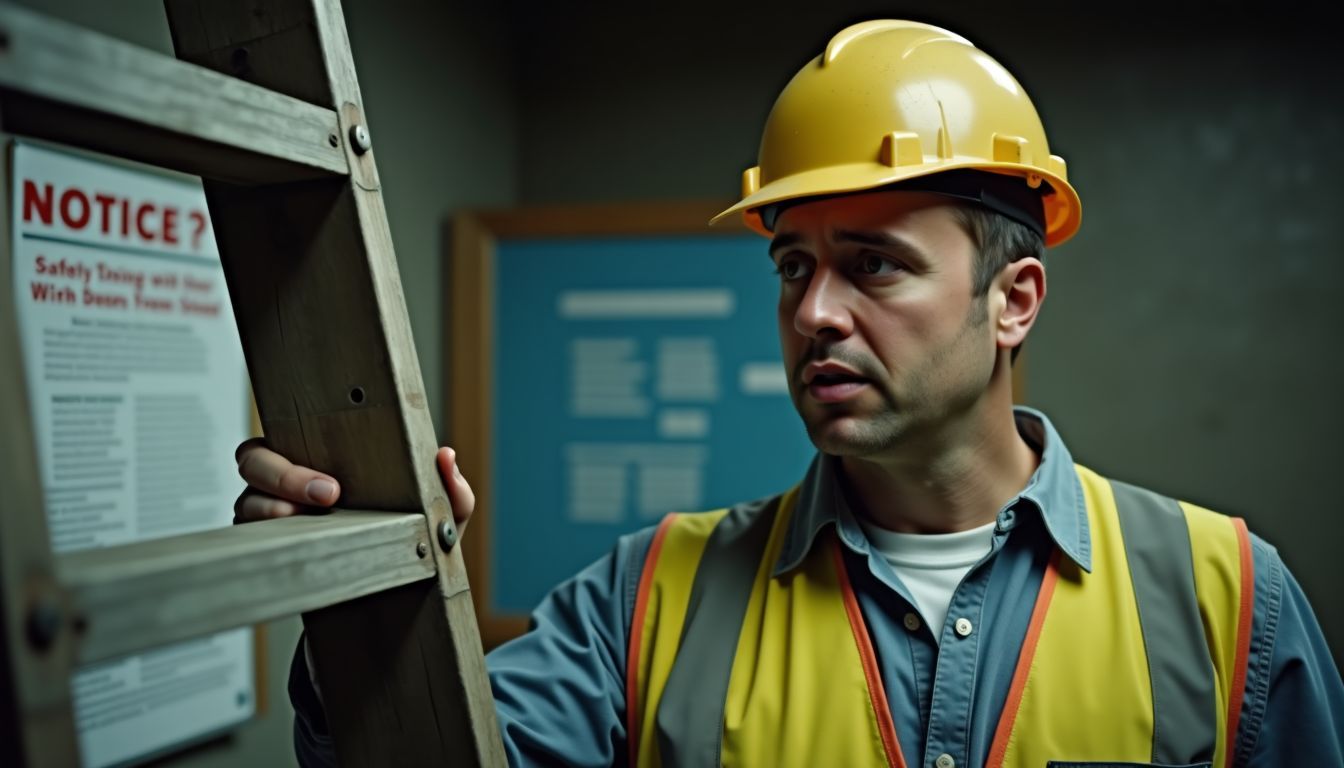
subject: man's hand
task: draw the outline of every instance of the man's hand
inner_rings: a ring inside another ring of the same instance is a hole
[[[249,486],[234,503],[234,524],[288,516],[325,509],[335,504],[340,496],[339,483],[329,475],[295,464],[267,447],[263,438],[253,438],[241,443],[235,454],[240,475]],[[436,452],[435,460],[446,489],[459,532],[464,529],[474,509],[474,493],[457,466],[453,449],[444,446]]]

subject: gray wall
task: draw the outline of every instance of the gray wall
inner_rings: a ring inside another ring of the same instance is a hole
[[[460,208],[503,207],[515,202],[517,123],[512,51],[504,14],[487,3],[415,3],[406,1],[346,0],[346,16],[402,279],[429,402],[436,425],[443,425],[441,303],[443,294],[441,225],[448,212]]]
[[[1051,414],[1079,460],[1107,473],[1249,519],[1252,528],[1277,546],[1312,598],[1338,659],[1344,643],[1344,609],[1331,585],[1339,582],[1332,551],[1344,537],[1344,507],[1329,483],[1343,456],[1344,412],[1340,405],[1339,294],[1344,277],[1339,210],[1344,202],[1344,119],[1336,90],[1339,68],[1320,19],[1283,4],[1258,15],[1228,2],[1201,12],[1172,3],[1130,5],[1132,16],[1094,11],[1097,4],[1017,3],[755,3],[719,7],[556,4],[532,9],[521,49],[519,195],[524,203],[733,196],[741,170],[753,164],[760,128],[777,92],[798,67],[819,53],[829,35],[857,19],[902,15],[949,26],[992,53],[1020,78],[1042,113],[1056,153],[1065,156],[1084,203],[1084,228],[1049,258],[1050,299],[1026,350],[1028,400]]]

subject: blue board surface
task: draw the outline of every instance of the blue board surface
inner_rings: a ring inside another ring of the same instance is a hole
[[[761,237],[734,235],[634,237],[499,241],[496,250],[493,447],[494,499],[491,544],[491,612],[528,613],[550,589],[611,549],[619,535],[655,524],[667,512],[713,509],[779,492],[798,482],[815,452],[787,396],[775,321],[778,283]]]

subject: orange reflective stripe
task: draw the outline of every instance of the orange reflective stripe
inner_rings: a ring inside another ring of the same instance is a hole
[[[837,535],[832,534],[830,544],[836,569],[851,630],[857,645],[871,701],[888,764],[894,768],[906,768],[876,658],[857,599],[848,576]]]
[[[677,515],[673,513],[665,516],[656,530],[646,557],[638,588],[630,629],[627,657],[626,676],[627,739],[629,748],[629,766],[637,765],[640,729],[639,694],[638,690],[642,640],[649,594],[653,580],[656,564],[667,532]]]
[[[1254,567],[1250,537],[1245,521],[1241,518],[1231,518],[1232,524],[1238,538],[1240,563],[1240,613],[1238,619],[1235,660],[1229,697],[1226,732],[1227,741],[1225,763],[1228,768],[1234,765],[1239,722],[1244,696],[1254,604]]]
[[[1032,665],[1037,646],[1059,574],[1058,567],[1062,551],[1055,547],[1042,579],[1037,598],[1008,693],[998,724],[986,764],[988,768],[999,768],[1003,764],[1009,741]]]

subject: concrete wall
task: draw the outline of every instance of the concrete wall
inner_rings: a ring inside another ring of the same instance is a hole
[[[1344,645],[1344,609],[1330,585],[1339,581],[1333,550],[1344,537],[1344,507],[1329,481],[1343,457],[1344,409],[1336,392],[1341,377],[1339,291],[1344,281],[1340,179],[1344,177],[1344,116],[1336,92],[1332,47],[1309,12],[1282,4],[1258,16],[1237,5],[1126,4],[1126,15],[1085,4],[938,3],[750,3],[714,7],[693,3],[634,9],[612,3],[552,5],[529,14],[520,59],[520,197],[525,203],[734,196],[741,170],[753,164],[760,128],[777,92],[801,65],[818,54],[831,34],[856,19],[904,16],[949,26],[985,48],[1019,77],[1042,113],[1055,153],[1065,156],[1084,203],[1084,226],[1077,238],[1051,254],[1049,299],[1025,354],[1029,401],[1051,414],[1079,460],[1106,473],[1248,518],[1252,528],[1277,546],[1311,596],[1337,656]]]

